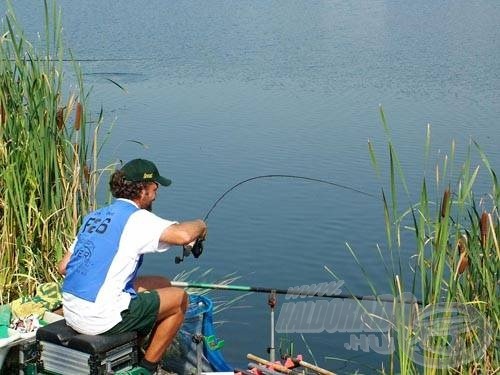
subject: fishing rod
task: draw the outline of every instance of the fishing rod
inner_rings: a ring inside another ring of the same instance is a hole
[[[270,174],[266,175],[261,175],[245,179],[235,184],[225,191],[213,204],[208,211],[203,220],[206,221],[219,202],[223,200],[229,193],[238,187],[248,182],[260,179],[281,178],[296,179],[315,182],[322,183],[333,186],[352,191],[375,199],[380,200],[380,197],[375,195],[352,187],[322,179],[308,177],[296,175],[284,174]]]
[[[217,200],[212,205],[202,220],[207,221],[209,216],[219,203],[231,192],[243,184],[256,180],[263,179],[280,178],[297,179],[301,180],[321,183],[352,191],[375,199],[380,200],[380,197],[370,193],[345,185],[322,179],[314,178],[303,176],[287,174],[270,174],[266,175],[260,175],[245,179],[233,185],[221,194]],[[185,256],[186,257],[192,254],[197,259],[203,251],[203,239],[197,239],[193,245],[185,245],[183,248],[182,256],[175,256],[175,263],[177,264],[183,261]]]
[[[336,294],[326,293],[322,293],[317,291],[313,291],[289,289],[277,289],[273,288],[249,286],[226,284],[198,283],[178,281],[171,281],[171,285],[175,287],[187,288],[210,289],[238,291],[264,293],[273,293],[287,295],[303,296],[327,298],[338,299],[353,299],[361,301],[372,301],[389,302],[394,303],[396,299],[374,295],[376,296],[363,296],[351,294],[346,294],[340,293]],[[418,300],[404,300],[404,304],[415,304],[422,305],[422,302]]]

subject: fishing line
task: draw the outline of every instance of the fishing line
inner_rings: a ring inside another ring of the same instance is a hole
[[[270,174],[268,175],[262,175],[249,178],[241,181],[235,184],[225,191],[213,204],[208,211],[203,220],[207,221],[208,217],[218,204],[221,201],[232,191],[238,187],[248,182],[260,179],[277,178],[284,178],[297,179],[327,184],[333,186],[341,188],[355,192],[375,199],[380,200],[380,197],[370,193],[345,185],[321,179],[302,176],[295,175],[281,174]]]
[[[238,187],[248,182],[260,179],[277,178],[285,178],[296,179],[315,182],[322,183],[352,191],[375,199],[380,200],[377,196],[349,186],[325,180],[316,178],[295,175],[281,174],[271,174],[267,175],[261,175],[252,177],[241,181],[235,184],[225,191],[212,205],[203,219],[203,221],[207,221],[209,216],[218,204],[232,191]],[[184,258],[192,254],[196,259],[203,253],[203,239],[197,239],[193,245],[187,245],[183,246],[183,251],[181,256],[175,256],[175,263],[178,264],[184,260]]]

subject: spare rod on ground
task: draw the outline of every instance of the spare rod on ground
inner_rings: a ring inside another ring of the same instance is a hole
[[[415,304],[422,305],[421,301],[415,299],[400,301],[397,297],[393,298],[389,298],[386,296],[363,296],[350,294],[336,293],[325,293],[317,291],[298,290],[295,288],[285,289],[281,289],[261,287],[223,284],[200,283],[177,281],[172,281],[171,285],[175,287],[206,289],[214,289],[249,292],[266,293],[272,293],[297,296],[303,296],[339,299],[353,299],[362,301],[365,300],[386,302],[395,303],[393,302],[400,303],[401,302],[409,304]]]

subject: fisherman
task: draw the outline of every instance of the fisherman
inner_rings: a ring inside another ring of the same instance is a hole
[[[75,240],[59,264],[59,272],[65,276],[63,284],[63,311],[67,324],[80,333],[93,335],[102,334],[112,335],[135,330],[141,339],[150,334],[149,344],[139,365],[152,374],[165,374],[160,364],[161,359],[182,325],[189,298],[183,289],[172,287],[169,280],[160,276],[137,276],[145,254],[167,251],[173,245],[192,245],[198,239],[203,240],[207,233],[206,223],[202,220],[179,222],[163,219],[151,212],[159,185],[169,186],[172,181],[160,175],[154,163],[143,159],[133,159],[113,173],[110,180],[110,190],[115,199],[111,204],[92,212],[85,217]]]

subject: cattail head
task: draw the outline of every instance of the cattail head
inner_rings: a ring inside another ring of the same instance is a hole
[[[76,105],[76,110],[74,127],[76,131],[80,130],[82,123],[81,125],[82,120],[83,106],[79,101]]]
[[[450,192],[449,188],[447,189],[446,189],[443,195],[443,198],[441,208],[441,217],[444,218],[445,218],[447,214],[449,201],[450,197]]]
[[[0,124],[5,124],[6,120],[6,116],[5,109],[3,103],[0,103]]]
[[[489,215],[485,212],[483,212],[481,218],[480,225],[481,241],[481,245],[483,249],[485,249],[487,245],[488,235],[488,221]]]
[[[460,257],[458,263],[457,269],[457,273],[460,274],[462,273],[468,268],[469,264],[468,254],[467,247],[467,240],[465,236],[463,236],[458,240],[458,244],[457,246],[459,251]]]
[[[57,109],[56,118],[56,123],[59,130],[62,130],[64,127],[64,107]]]
[[[84,177],[86,182],[89,183],[90,179],[90,170],[88,166],[86,165],[84,165],[83,171]]]

